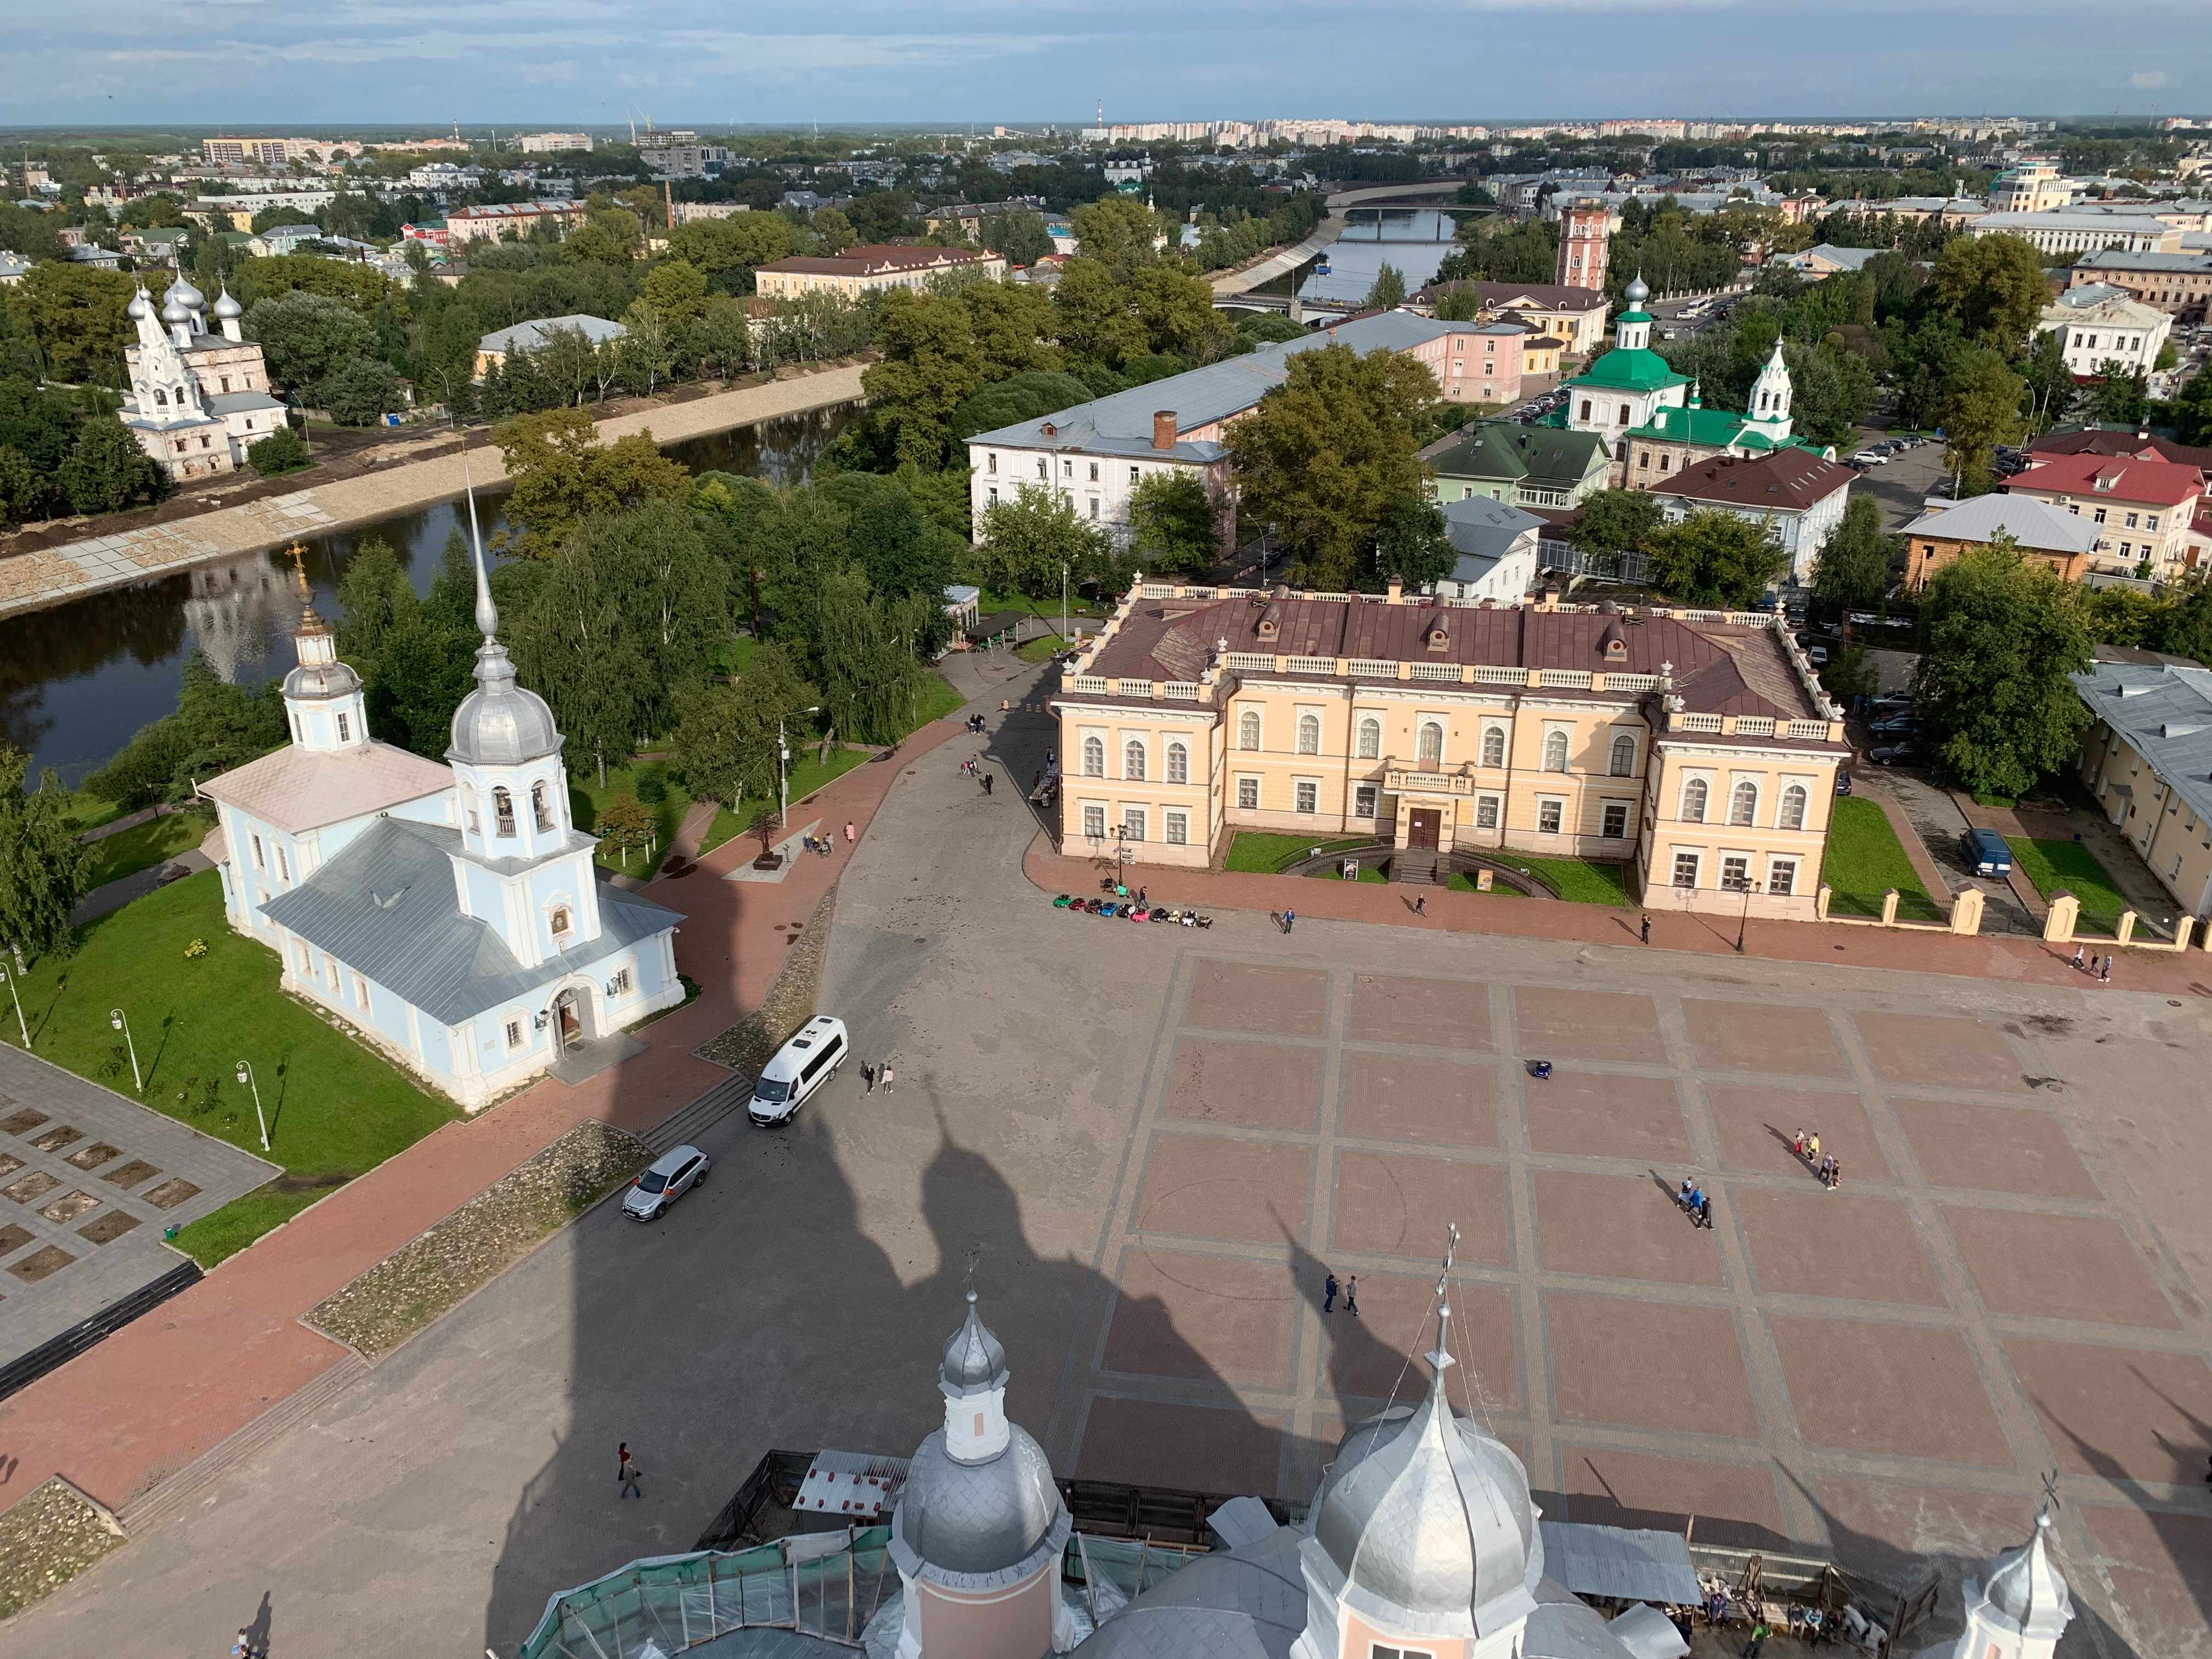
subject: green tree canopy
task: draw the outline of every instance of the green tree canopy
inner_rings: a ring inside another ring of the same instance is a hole
[[[943,465],[954,415],[961,403],[984,385],[986,362],[968,311],[957,297],[901,290],[886,296],[877,331],[882,358],[864,371],[862,381],[874,418],[890,432],[897,459],[930,469]]]
[[[341,364],[321,381],[316,395],[334,421],[342,425],[363,426],[376,423],[385,415],[401,409],[403,396],[398,376],[383,361],[360,356]]]
[[[1364,301],[1367,309],[1394,309],[1404,304],[1407,292],[1403,274],[1395,267],[1386,261],[1379,268],[1376,277]]]
[[[1128,552],[1139,568],[1147,572],[1192,573],[1210,566],[1220,554],[1220,513],[1199,473],[1191,468],[1177,467],[1147,474],[1131,494],[1128,512],[1131,534]]]
[[[736,684],[702,684],[685,688],[678,699],[678,719],[670,745],[673,769],[694,796],[718,801],[734,810],[745,797],[773,797],[779,780],[779,720],[787,736],[799,738],[807,720],[800,712],[817,702],[819,694],[805,681],[793,654],[775,643],[757,646]]]
[[[1112,550],[1103,530],[1078,516],[1070,502],[1050,489],[1022,484],[1012,497],[987,506],[977,527],[977,540],[969,561],[970,575],[981,585],[1039,597],[1060,592],[1063,579],[1077,584],[1112,557]]]
[[[169,492],[169,476],[146,454],[135,434],[112,415],[86,421],[68,458],[60,465],[55,481],[74,512],[87,514],[112,512],[162,499]]]
[[[1960,237],[1946,245],[1937,257],[1930,286],[1936,304],[1957,318],[1968,338],[2009,355],[2019,352],[2050,296],[2040,252],[2021,237],[1997,234]]]
[[[9,744],[0,744],[0,945],[13,949],[18,961],[43,955],[61,943],[69,932],[70,913],[88,888],[94,858],[89,848],[78,842],[68,812],[69,799],[52,769],[45,771],[36,791],[24,791],[28,757]]]
[[[122,384],[125,348],[135,337],[126,311],[137,286],[135,278],[118,271],[105,270],[63,260],[52,260],[34,265],[18,286],[11,307],[20,303],[43,357],[46,375],[56,380]]]
[[[2024,384],[1997,350],[1984,347],[1965,350],[1954,356],[1945,382],[1940,408],[1947,441],[1947,459],[1961,483],[1961,495],[1981,493],[1988,488],[1995,447],[2019,441],[2026,427],[2021,413]]]
[[[683,498],[690,495],[690,476],[681,465],[659,454],[648,430],[603,445],[589,412],[573,407],[517,417],[495,432],[513,487],[507,503],[507,518],[523,527],[517,548],[527,557],[545,557],[586,516],[618,511],[651,500]]]
[[[1848,500],[1844,512],[1818,554],[1813,587],[1822,604],[1845,609],[1876,605],[1888,591],[1891,568],[1900,550],[1902,538],[1884,532],[1881,504],[1871,495],[1856,494]]]
[[[1622,489],[1603,489],[1585,497],[1570,533],[1575,545],[1585,552],[1610,556],[1641,550],[1663,516],[1658,499],[1644,491]]]
[[[1394,499],[1377,524],[1371,561],[1359,584],[1366,591],[1382,591],[1394,577],[1402,580],[1408,590],[1425,587],[1449,575],[1459,556],[1450,539],[1443,511],[1420,494],[1409,493]]]
[[[247,309],[242,323],[246,336],[262,344],[271,380],[301,402],[318,401],[325,381],[343,367],[372,356],[376,347],[375,331],[368,320],[342,300],[303,290],[295,290],[276,298],[258,300]]]
[[[1645,540],[1652,584],[1693,605],[1747,610],[1790,570],[1789,556],[1768,525],[1730,512],[1698,510],[1652,531]]]

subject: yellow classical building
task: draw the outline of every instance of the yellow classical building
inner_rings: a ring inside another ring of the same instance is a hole
[[[1838,766],[1850,757],[1841,719],[1787,630],[1765,614],[1443,601],[1392,591],[1383,597],[1195,587],[1139,580],[1103,632],[1064,672],[1057,697],[1060,836],[1063,852],[1196,868],[1212,864],[1238,828],[1334,837],[1370,834],[1392,849],[1393,875],[1413,880],[1503,851],[1622,861],[1651,902],[1811,919]]]

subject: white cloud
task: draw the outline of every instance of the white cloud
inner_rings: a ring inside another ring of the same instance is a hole
[[[2161,88],[2172,84],[2172,76],[2163,70],[2136,72],[2130,77],[2130,86],[2140,90],[2150,90]]]

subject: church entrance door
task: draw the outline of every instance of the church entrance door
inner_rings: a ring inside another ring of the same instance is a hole
[[[561,1046],[564,1049],[584,1038],[583,1024],[577,992],[572,988],[562,993],[556,1000],[556,1008]]]

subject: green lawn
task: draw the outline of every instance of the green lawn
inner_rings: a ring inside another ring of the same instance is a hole
[[[870,759],[870,750],[842,746],[833,749],[826,763],[818,761],[813,747],[802,751],[793,746],[793,761],[788,775],[788,793],[793,803]],[[776,802],[773,797],[748,797],[735,811],[727,806],[720,807],[701,847],[702,852],[711,850],[750,829],[775,811]]]
[[[72,827],[80,831],[105,824],[123,815],[123,809],[116,804],[82,790],[67,792],[66,818]],[[33,780],[29,787],[36,787],[36,781]]]
[[[201,844],[213,826],[211,819],[203,812],[171,813],[88,843],[94,858],[89,884],[96,886],[161,864]]]
[[[2071,891],[2080,902],[2082,914],[2106,920],[2116,918],[2120,912],[2133,908],[2101,862],[2085,846],[2071,841],[2019,838],[2008,841],[2019,867],[2046,900],[2061,889]]]
[[[1894,886],[1899,893],[1899,916],[1910,920],[1939,921],[1942,915],[1913,868],[1886,814],[1877,803],[1863,796],[1836,798],[1820,879],[1832,889],[1831,914],[1879,916],[1884,890]]]
[[[630,848],[626,861],[621,850],[604,844],[595,854],[595,862],[603,868],[637,876],[647,876],[659,862],[692,799],[671,775],[665,763],[647,762],[608,769],[605,786],[599,785],[596,769],[570,779],[571,816],[578,829],[596,835],[600,815],[616,798],[626,793],[637,796],[653,815],[658,833],[652,849]],[[647,801],[640,788],[650,793],[657,782],[664,795],[659,802]]]
[[[1041,663],[1056,656],[1066,648],[1066,641],[1055,635],[1044,635],[1026,641],[1016,647],[1015,654],[1019,659],[1032,663]]]
[[[927,724],[951,714],[963,706],[964,699],[936,671],[931,670],[918,702],[915,717],[905,735]]]
[[[1561,898],[1573,902],[1620,907],[1631,905],[1626,866],[1570,859],[1547,859],[1507,853],[1500,854],[1501,861],[1534,878],[1557,892]],[[1473,890],[1473,879],[1455,872],[1451,884]],[[1492,892],[1511,892],[1510,889],[1493,884]]]
[[[286,1178],[186,1228],[178,1242],[208,1267],[348,1179],[360,1175],[458,1115],[454,1108],[409,1082],[397,1069],[278,989],[279,962],[269,950],[232,932],[223,916],[219,875],[209,871],[175,883],[88,925],[73,958],[40,960],[21,981],[36,1054],[130,1097],[134,1092],[129,1059],[108,1018],[111,1007],[125,1011],[145,1080],[143,1103],[209,1135],[260,1153],[252,1094],[234,1079],[240,1059],[254,1066],[271,1134],[270,1158],[285,1167]],[[195,940],[205,941],[205,954],[188,959],[185,951]]]
[[[1225,868],[1235,872],[1275,873],[1311,855],[1316,848],[1325,854],[1376,844],[1375,837],[1331,838],[1245,831],[1236,832],[1226,857]]]

